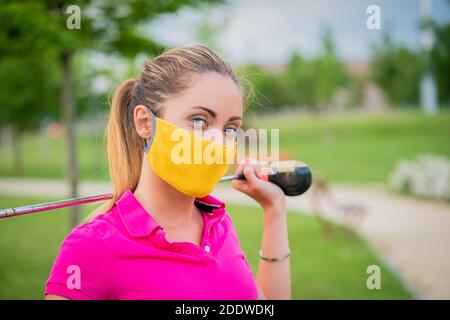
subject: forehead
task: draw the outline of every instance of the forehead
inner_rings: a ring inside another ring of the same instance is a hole
[[[178,95],[168,98],[166,102],[169,108],[165,110],[177,109],[178,112],[183,112],[194,106],[203,106],[209,108],[214,111],[219,115],[227,116],[232,113],[234,115],[242,115],[243,111],[243,95],[241,89],[229,76],[225,76],[214,72],[208,73],[194,74],[190,77],[188,87]],[[176,108],[170,108],[170,105],[176,105]]]

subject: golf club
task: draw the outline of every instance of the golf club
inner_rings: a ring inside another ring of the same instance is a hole
[[[310,168],[302,162],[291,160],[287,160],[274,163],[271,165],[272,173],[267,175],[267,180],[279,186],[287,196],[295,196],[300,195],[307,191],[311,185],[312,181],[312,174]],[[103,194],[103,195],[80,197],[38,204],[22,206],[13,208],[0,209],[0,218],[3,218],[51,210],[66,207],[111,199],[113,195],[111,194]],[[225,176],[220,179],[220,182],[238,179],[244,180],[245,178],[242,172],[241,174]]]

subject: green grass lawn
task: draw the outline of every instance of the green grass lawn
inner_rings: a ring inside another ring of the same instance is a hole
[[[363,183],[370,182],[385,183],[397,160],[405,158],[414,158],[417,154],[426,152],[450,156],[450,112],[442,112],[432,117],[417,113],[395,113],[378,115],[315,116],[298,114],[259,116],[248,124],[265,128],[280,128],[280,147],[290,153],[294,158],[307,162],[315,173],[323,173],[330,181],[337,182]],[[23,146],[24,162],[24,176],[41,177],[64,178],[65,150],[63,142],[59,139],[49,141],[42,135],[26,134]],[[103,136],[99,135],[94,136],[80,135],[76,141],[79,152],[80,172],[81,179],[93,180],[100,179],[108,179],[108,172],[103,144]],[[11,151],[4,147],[0,152],[0,176],[13,176]]]
[[[67,161],[65,145],[63,139],[47,138],[44,134],[36,133],[25,133],[22,142],[22,153],[23,171],[22,176],[28,177],[57,178],[61,179],[65,178],[64,173],[64,169]],[[105,180],[109,179],[105,148],[103,144],[103,136],[95,135],[78,134],[76,142],[78,153],[79,168],[80,178],[87,180]],[[0,176],[17,176],[13,171],[13,160],[11,148],[4,146],[0,150]]]
[[[336,228],[335,237],[328,239],[323,237],[316,221],[313,217],[290,213],[288,217],[293,290],[293,299],[412,299],[411,294],[407,292],[399,280],[373,253],[366,243],[361,239],[343,232]],[[0,299],[42,299],[44,290],[44,285],[60,244],[68,232],[69,215],[67,209],[59,209],[53,211],[37,213],[25,216],[4,219],[0,219]],[[239,235],[241,245],[255,273],[257,269],[258,257],[262,234],[262,212],[256,209],[230,205],[228,209]],[[0,197],[0,208],[12,207],[50,201],[55,199],[22,198],[4,195]],[[381,266],[381,290],[370,290],[366,288],[367,267],[374,264]],[[94,207],[82,206],[85,215]]]
[[[450,113],[444,112],[431,116],[415,113],[404,113],[397,113],[378,115],[317,116],[305,115],[274,115],[256,118],[253,123],[262,128],[280,128],[280,148],[287,150],[297,159],[307,162],[315,173],[321,172],[330,180],[336,182],[349,182],[363,183],[368,182],[385,183],[390,173],[394,168],[397,161],[401,159],[410,159],[421,153],[434,153],[450,157]]]

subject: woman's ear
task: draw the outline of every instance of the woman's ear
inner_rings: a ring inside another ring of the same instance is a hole
[[[152,115],[146,106],[142,105],[137,105],[134,109],[133,114],[134,118],[134,122],[135,128],[139,136],[148,141],[151,137],[153,130],[154,123]]]

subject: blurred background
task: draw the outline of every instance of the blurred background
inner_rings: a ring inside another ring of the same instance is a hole
[[[216,51],[233,65],[238,73],[253,83],[255,93],[246,112],[245,127],[280,129],[280,158],[303,160],[312,168],[315,184],[305,195],[287,199],[294,299],[450,299],[450,129],[450,0],[361,1],[243,0],[77,1],[76,5],[63,1],[2,1],[0,5],[0,209],[112,191],[103,143],[111,90],[124,79],[137,76],[145,60],[156,56],[169,47],[203,44]],[[100,203],[0,220],[0,299],[41,299],[48,274],[62,241],[69,231]],[[224,200],[236,226],[244,252],[256,273],[262,230],[262,213],[253,201],[222,184],[214,193]]]

